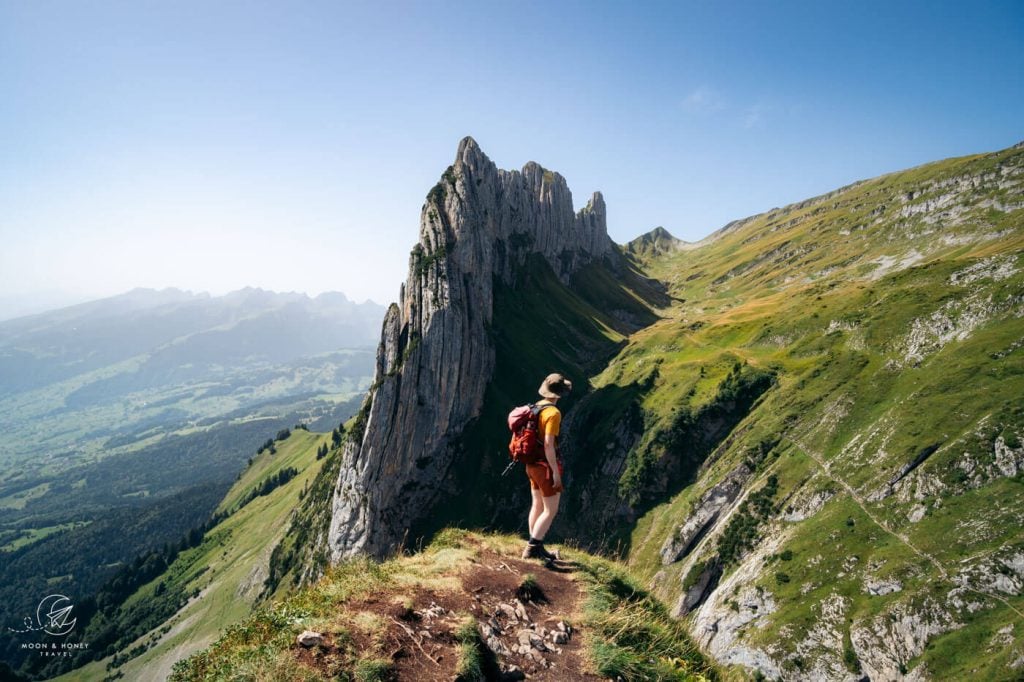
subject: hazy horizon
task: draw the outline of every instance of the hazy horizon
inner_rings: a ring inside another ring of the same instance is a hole
[[[313,300],[322,294],[341,294],[357,305],[371,304],[386,308],[389,302],[384,303],[370,299],[358,300],[339,290],[330,290],[313,293],[298,291],[275,291],[256,286],[244,286],[239,288],[215,292],[204,290],[198,291],[181,287],[170,286],[157,288],[151,287],[137,287],[108,294],[88,295],[56,290],[44,291],[22,295],[0,295],[0,323],[14,319],[39,314],[94,301],[120,296],[139,289],[158,292],[177,291],[198,297],[205,295],[211,298],[218,298],[247,289],[263,290],[276,294],[288,294],[303,295]]]

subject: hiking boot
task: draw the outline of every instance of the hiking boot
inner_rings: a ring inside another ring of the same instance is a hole
[[[528,543],[524,549],[521,557],[522,559],[541,558],[545,558],[542,553],[544,550],[542,545],[537,545]]]
[[[522,559],[537,558],[547,561],[553,561],[561,558],[557,552],[553,553],[548,551],[542,543],[532,544],[528,543],[522,554]]]
[[[552,552],[548,551],[543,545],[539,545],[539,557],[544,559],[550,561],[560,560],[560,555],[558,551]]]

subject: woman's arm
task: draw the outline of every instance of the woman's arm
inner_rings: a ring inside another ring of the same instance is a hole
[[[558,492],[561,492],[561,476],[557,461],[555,444],[556,436],[551,434],[545,434],[544,443],[545,456],[553,476],[553,483]]]

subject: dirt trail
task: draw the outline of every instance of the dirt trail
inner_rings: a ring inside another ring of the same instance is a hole
[[[581,641],[579,609],[583,596],[572,565],[568,562],[556,564],[553,570],[535,561],[483,554],[475,568],[462,576],[463,593],[473,600],[472,611],[477,618],[490,649],[500,651],[499,664],[503,667],[512,665],[529,675],[529,679],[558,681],[599,680],[599,676],[585,672],[588,668]],[[535,576],[536,594],[523,593],[520,589],[526,575]],[[539,651],[531,643],[540,644]],[[554,633],[564,633],[556,638]]]
[[[455,633],[468,614],[474,617],[482,641],[485,672],[488,680],[532,680],[556,682],[578,682],[604,679],[590,672],[582,643],[579,610],[583,596],[571,562],[560,562],[551,569],[536,561],[527,561],[501,553],[484,545],[473,545],[478,554],[459,566],[454,576],[462,588],[450,590],[404,586],[388,592],[377,593],[345,605],[345,611],[366,618],[376,618],[382,629],[369,637],[355,629],[346,635],[324,634],[324,644],[315,648],[293,647],[298,661],[336,675],[340,647],[350,647],[358,651],[374,651],[392,664],[391,679],[413,682],[456,679],[460,646]],[[530,590],[521,589],[528,575],[535,578]]]

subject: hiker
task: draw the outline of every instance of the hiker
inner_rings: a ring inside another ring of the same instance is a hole
[[[550,560],[558,557],[544,548],[543,540],[557,514],[562,490],[562,464],[556,443],[560,431],[561,413],[555,404],[571,391],[572,383],[561,374],[553,373],[545,378],[537,392],[545,399],[534,406],[541,408],[538,414],[538,434],[543,444],[544,457],[537,462],[525,464],[525,469],[531,485],[532,505],[529,514],[529,527],[530,538],[522,556],[526,558],[539,558]]]

